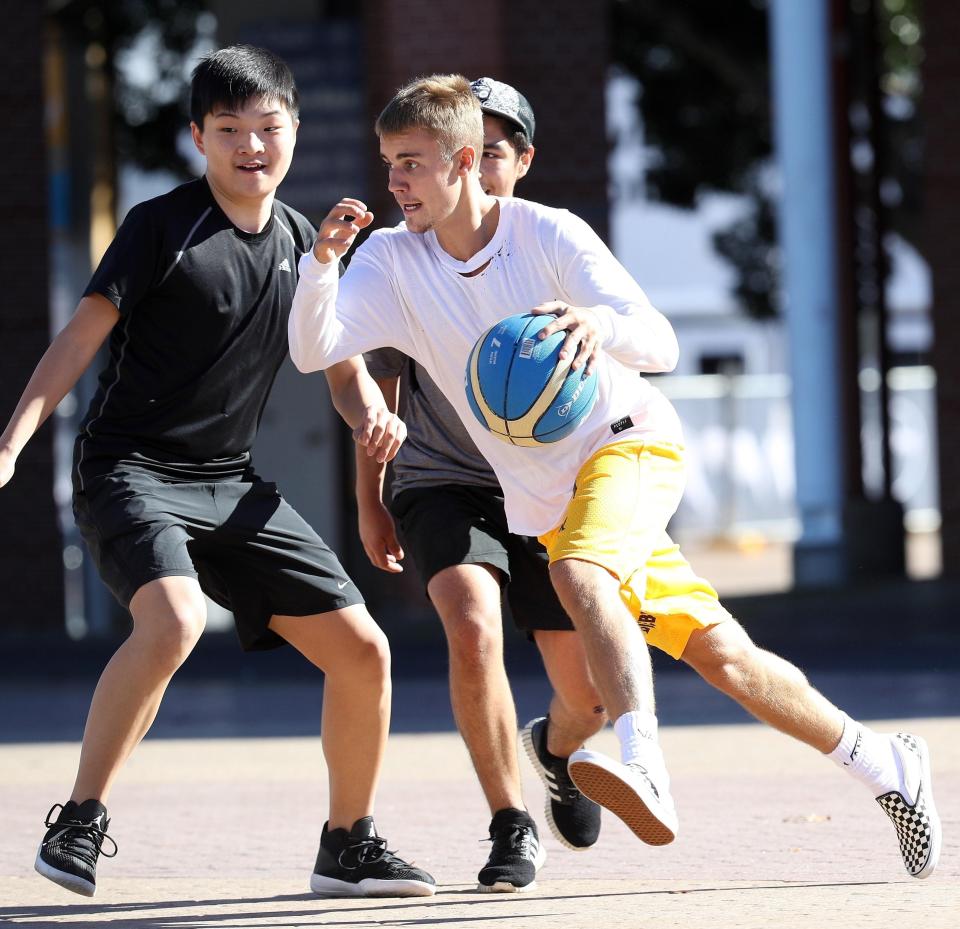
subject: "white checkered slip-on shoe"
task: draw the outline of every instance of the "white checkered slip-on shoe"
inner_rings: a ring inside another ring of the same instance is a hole
[[[922,738],[906,733],[898,733],[890,738],[902,761],[909,798],[898,791],[892,791],[875,798],[895,827],[905,868],[913,877],[922,879],[930,876],[937,866],[942,843],[942,829],[933,798],[928,747]]]
[[[639,763],[626,765],[599,753],[586,749],[582,749],[569,756],[568,771],[574,783],[583,795],[613,813],[625,823],[641,841],[654,846],[670,844],[678,833],[678,820],[672,799],[664,783],[657,785],[651,773]]]

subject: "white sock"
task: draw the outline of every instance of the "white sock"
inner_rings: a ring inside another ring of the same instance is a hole
[[[839,744],[827,757],[870,788],[876,797],[895,790],[905,794],[906,789],[901,759],[893,747],[890,737],[877,733],[843,713],[844,728]]]
[[[625,764],[636,762],[647,764],[651,756],[660,757],[661,753],[657,741],[657,719],[653,713],[638,710],[625,713],[615,720],[613,727],[621,747],[621,761]]]

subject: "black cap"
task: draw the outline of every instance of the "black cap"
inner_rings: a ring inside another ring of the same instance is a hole
[[[487,114],[502,117],[524,131],[531,143],[533,142],[535,127],[535,117],[531,106],[527,99],[514,88],[507,84],[488,77],[483,77],[471,83],[471,90],[480,103],[482,111]]]

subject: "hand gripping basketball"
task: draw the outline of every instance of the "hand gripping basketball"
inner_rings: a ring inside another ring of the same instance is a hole
[[[557,442],[572,433],[591,411],[596,399],[598,377],[588,373],[588,367],[574,369],[571,349],[563,359],[561,355],[569,335],[561,329],[542,339],[540,333],[559,322],[550,315],[523,314],[508,317],[483,334],[470,353],[465,374],[467,400],[474,414],[482,426],[498,438],[510,444],[531,447]]]

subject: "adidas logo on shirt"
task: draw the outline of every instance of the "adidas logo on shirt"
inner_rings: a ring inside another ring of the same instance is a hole
[[[291,269],[288,259],[285,256],[280,263],[277,270],[280,271],[284,271],[290,273]]]

